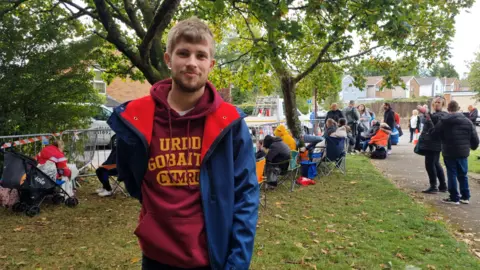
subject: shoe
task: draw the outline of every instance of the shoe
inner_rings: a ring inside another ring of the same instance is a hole
[[[469,204],[469,200],[468,199],[466,200],[460,199],[460,203],[463,204]]]
[[[101,196],[99,197],[104,197],[111,196],[112,194],[112,192],[110,191],[105,190],[97,195]]]
[[[422,193],[432,194],[436,194],[439,190],[437,188],[433,188],[431,187],[426,190],[422,191]]]
[[[449,198],[446,198],[441,201],[444,203],[456,205],[458,205],[461,203],[458,201],[454,201]]]
[[[445,193],[449,190],[446,188],[439,188],[439,191],[443,193]]]
[[[392,150],[388,150],[387,153],[387,155],[391,155],[392,154]]]
[[[98,190],[97,188],[95,192],[98,194],[103,192],[104,191],[106,190],[103,188],[98,188]]]

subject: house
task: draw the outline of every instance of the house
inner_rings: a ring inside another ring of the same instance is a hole
[[[148,95],[149,95],[151,86],[146,80],[144,83],[138,81],[134,81],[128,78],[126,79],[119,78],[115,78],[107,87],[106,91],[109,96],[121,103],[142,97]]]
[[[450,78],[444,77],[440,79],[443,82],[444,86],[444,92],[453,91],[460,91],[460,80],[457,78]]]
[[[366,87],[367,97],[372,98],[395,99],[408,98],[420,95],[419,94],[420,86],[414,76],[406,76],[400,78],[406,86],[397,85],[393,89],[385,88],[382,89],[383,81],[383,76],[374,76],[372,77],[367,77],[367,82]]]
[[[340,97],[343,102],[346,103],[350,101],[351,100],[356,100],[363,99],[367,97],[367,95],[366,91],[362,90],[357,87],[354,86],[354,79],[351,75],[347,75],[343,77],[342,82],[342,89],[340,93]]]
[[[416,80],[419,83],[420,87],[419,95],[422,96],[426,96],[431,97],[437,95],[442,95],[444,91],[444,85],[439,78],[435,77],[427,77],[421,78],[417,77]]]
[[[478,104],[477,92],[471,91],[448,91],[443,93],[447,103],[453,100],[457,101],[460,107],[460,111],[467,112],[468,110],[468,106],[470,105],[477,106]]]

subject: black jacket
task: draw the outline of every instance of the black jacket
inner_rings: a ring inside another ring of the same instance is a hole
[[[291,152],[290,148],[285,144],[281,138],[277,137],[269,136],[267,135],[264,140],[264,147],[268,149],[268,152],[266,156],[267,162],[272,163],[278,163],[286,160],[290,160]]]
[[[475,150],[479,147],[479,140],[478,135],[474,126],[470,120],[460,113],[455,113],[453,114],[449,114],[441,118],[439,122],[434,127],[431,134],[435,136],[439,135],[442,143],[442,153],[444,157],[453,158],[467,158],[470,153],[470,149]]]
[[[376,124],[372,125],[372,127],[366,132],[365,137],[367,139],[371,138],[372,137],[377,133],[380,128],[380,124],[378,121]]]
[[[393,131],[393,129],[395,126],[395,114],[394,112],[391,108],[384,112],[384,121]]]
[[[421,134],[419,139],[418,146],[420,150],[434,152],[441,152],[442,148],[441,147],[441,142],[439,134],[435,136],[430,134],[433,130],[435,126],[440,120],[440,119],[449,115],[445,112],[441,111],[430,114],[430,120],[425,120],[424,126]]]
[[[328,110],[325,120],[332,119],[336,122],[338,123],[339,119],[344,118],[346,118],[345,117],[342,112],[343,111],[338,110],[332,111],[333,110],[329,111]]]
[[[476,120],[478,116],[478,111],[475,107],[469,114],[469,117],[468,117],[473,124],[477,123],[476,122]]]

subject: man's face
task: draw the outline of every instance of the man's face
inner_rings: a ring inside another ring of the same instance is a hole
[[[337,105],[335,104],[333,104],[331,108],[334,112],[335,111],[337,110]]]
[[[468,110],[470,113],[473,109],[473,106],[469,105],[471,106],[468,106]]]
[[[438,98],[437,97],[434,101],[433,106],[435,111],[441,111],[443,106],[442,106],[443,104],[442,99]]]
[[[389,106],[385,104],[384,105],[383,107],[385,111],[388,110]]]
[[[208,76],[214,67],[215,61],[210,54],[211,43],[205,40],[200,43],[195,44],[186,42],[180,39],[180,41],[175,45],[171,55],[165,52],[164,58],[167,64],[171,69],[171,73],[173,81],[179,88],[182,92],[192,93],[197,91],[204,87],[208,79]]]

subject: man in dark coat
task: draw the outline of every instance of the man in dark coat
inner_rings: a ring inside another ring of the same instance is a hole
[[[341,110],[338,109],[338,105],[335,103],[334,102],[331,106],[331,110],[327,112],[327,114],[325,120],[331,119],[338,123],[339,119],[344,118],[344,116]]]
[[[394,128],[396,123],[395,122],[395,113],[392,108],[390,103],[384,103],[384,120],[383,120],[390,128],[393,131]],[[388,149],[387,153],[390,154],[391,154],[391,140],[389,137],[388,144],[387,149]]]
[[[268,150],[266,157],[267,163],[265,168],[265,172],[267,177],[267,182],[269,186],[277,186],[277,177],[282,174],[286,172],[290,163],[291,151],[287,144],[285,144],[281,138],[268,135],[264,137],[263,147]],[[271,175],[275,175],[275,177],[271,177]],[[274,173],[269,173],[274,170]]]
[[[468,108],[469,114],[468,119],[469,117],[470,121],[475,125],[476,124],[476,120],[478,116],[478,110],[474,107],[471,105],[470,104]]]
[[[449,198],[444,199],[443,202],[457,205],[461,203],[465,204],[469,204],[470,194],[468,180],[468,157],[471,150],[476,150],[479,145],[479,140],[478,135],[474,126],[462,113],[458,113],[459,107],[457,101],[451,101],[448,105],[449,114],[442,118],[435,126],[432,132],[433,135],[440,135],[442,146],[442,153],[447,170]],[[457,187],[457,179],[460,186],[460,198]]]

